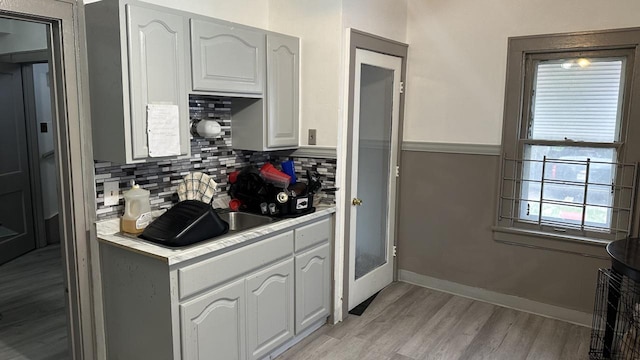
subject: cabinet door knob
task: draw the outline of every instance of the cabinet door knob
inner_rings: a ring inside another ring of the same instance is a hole
[[[362,205],[363,201],[361,199],[357,198],[353,198],[352,203],[352,205],[357,206],[358,206]]]

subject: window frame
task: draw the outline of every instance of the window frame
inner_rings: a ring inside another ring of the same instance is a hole
[[[521,125],[519,132],[519,140],[521,144],[523,143],[535,145],[562,145],[563,143],[567,146],[575,145],[579,142],[573,141],[543,140],[529,139],[526,135],[531,118],[532,103],[533,95],[535,63],[550,60],[560,60],[566,58],[605,58],[622,57],[626,58],[625,63],[625,70],[622,74],[621,81],[625,90],[630,89],[632,76],[631,70],[634,62],[632,49],[627,48],[625,49],[608,49],[569,51],[546,53],[540,52],[525,55],[525,77],[522,82],[523,90],[523,110],[520,121]],[[624,141],[625,143],[627,127],[625,126],[628,120],[624,115],[629,105],[629,91],[624,91],[622,98],[622,107],[618,115],[620,118],[620,131],[619,140],[612,142],[618,150]],[[580,147],[609,147],[609,143],[595,142],[588,142],[580,141]]]
[[[511,241],[513,234],[539,238],[583,241],[595,243],[605,243],[620,237],[618,233],[579,230],[555,225],[543,226],[524,220],[505,219],[501,217],[501,208],[505,202],[504,195],[508,189],[504,188],[503,179],[505,172],[515,170],[516,179],[522,179],[522,165],[515,169],[506,169],[505,159],[524,159],[526,144],[537,145],[595,147],[616,148],[617,162],[637,164],[640,160],[640,140],[635,143],[629,139],[640,139],[640,58],[640,28],[560,34],[540,35],[508,38],[507,66],[503,120],[502,146],[498,195],[496,210],[496,222],[494,230],[496,240]],[[619,140],[612,143],[603,143],[528,139],[528,132],[531,115],[532,97],[534,82],[535,63],[544,60],[555,60],[569,57],[625,57],[625,67],[621,80],[623,86]],[[632,205],[632,216],[629,236],[638,237],[638,223],[639,205],[634,192],[630,201]],[[517,218],[519,206],[513,202],[511,218]],[[510,191],[518,195],[522,185],[513,185]],[[615,180],[616,184],[621,180],[618,173]],[[615,219],[611,218],[611,224],[613,228]]]
[[[569,52],[538,53],[525,55],[525,70],[523,82],[522,117],[520,121],[519,137],[516,152],[517,159],[526,159],[525,150],[527,146],[541,145],[546,146],[561,146],[581,148],[598,148],[615,149],[616,155],[615,162],[623,162],[620,150],[625,141],[628,121],[624,114],[629,106],[629,91],[632,75],[630,71],[633,65],[633,52],[628,49],[615,49],[613,50],[582,50]],[[532,114],[534,103],[534,97],[533,93],[536,79],[535,73],[537,64],[547,61],[563,60],[569,58],[597,58],[601,59],[612,58],[623,58],[624,70],[621,75],[621,97],[619,101],[620,106],[618,112],[617,126],[620,130],[617,139],[612,142],[595,142],[564,140],[551,140],[533,139],[529,137],[529,129],[533,120]],[[568,235],[597,238],[609,240],[615,239],[621,233],[595,231],[588,228],[579,230],[570,225],[552,224],[548,221],[544,222],[540,225],[532,225],[530,221],[522,219],[519,213],[519,206],[514,208],[519,227],[531,230],[539,230],[551,233],[560,232]],[[627,196],[615,196],[611,205],[615,207],[633,201]],[[622,217],[620,211],[612,210],[611,228],[616,227]],[[520,182],[515,194],[521,194],[523,182]],[[617,185],[620,181],[617,175],[614,181]],[[518,173],[519,177],[523,178],[522,170]]]

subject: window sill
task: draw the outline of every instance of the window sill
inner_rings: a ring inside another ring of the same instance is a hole
[[[494,241],[505,244],[563,252],[602,259],[609,260],[609,257],[606,251],[606,246],[610,241],[582,237],[554,234],[539,231],[505,227],[495,226],[492,228]]]

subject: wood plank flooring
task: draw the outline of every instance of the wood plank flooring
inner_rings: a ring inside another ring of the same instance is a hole
[[[67,319],[65,311],[63,276],[60,247],[51,245],[29,253],[0,266],[0,360],[60,360],[69,358],[67,350]]]
[[[404,283],[397,282],[384,289],[372,303],[361,317],[351,315],[344,321],[334,326],[326,325],[276,359],[281,360],[424,360],[456,360],[460,359],[523,360],[543,359],[548,360],[578,360],[587,359],[591,329],[436,291]]]

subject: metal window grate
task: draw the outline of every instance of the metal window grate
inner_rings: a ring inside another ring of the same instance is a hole
[[[599,269],[598,279],[594,310],[589,354],[590,360],[640,359],[640,285],[626,276],[622,276],[607,269]],[[607,315],[613,308],[617,308],[616,316],[607,322]]]
[[[542,231],[572,232],[582,236],[599,237],[609,240],[624,238],[630,235],[636,189],[638,164],[584,160],[551,159],[545,156],[541,159],[516,159],[504,157],[502,167],[498,213],[498,221],[501,226],[518,227]],[[575,166],[583,169],[581,177],[555,179],[545,174],[550,165]],[[589,176],[597,166],[606,166],[612,168],[611,183],[606,183],[599,179],[590,179]],[[549,189],[562,187],[581,192],[573,198],[554,198],[547,195]],[[575,209],[576,216],[567,219],[544,215],[544,209]],[[535,163],[540,168],[536,177],[524,177],[525,165],[529,166]],[[588,215],[595,212],[606,214],[606,219],[599,222],[590,221]],[[606,193],[607,201],[594,201],[591,195],[596,192]],[[539,188],[533,197],[523,191],[527,186]]]

